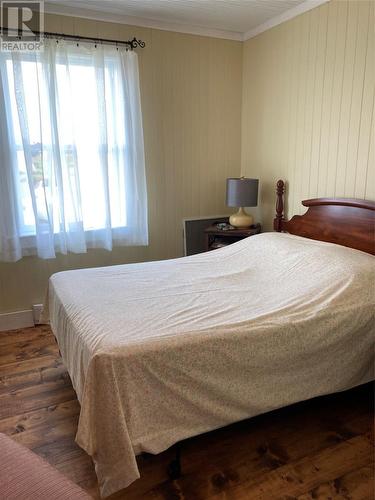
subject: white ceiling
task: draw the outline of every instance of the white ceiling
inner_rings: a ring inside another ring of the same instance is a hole
[[[127,24],[151,27],[232,39],[245,40],[265,30],[329,0],[78,0],[74,1],[54,0],[46,0],[45,5],[46,12],[50,12],[111,21]]]

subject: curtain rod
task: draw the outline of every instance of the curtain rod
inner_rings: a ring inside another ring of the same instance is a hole
[[[125,45],[132,50],[138,47],[143,48],[147,45],[141,40],[140,40],[135,37],[133,39],[124,41],[122,40],[114,40],[101,38],[81,36],[50,32],[45,32],[33,31],[33,34],[37,37],[39,36],[49,38],[55,38],[71,40],[78,41],[85,41],[95,43],[104,43],[116,45]],[[15,29],[0,28],[1,33],[12,31],[19,31]],[[20,34],[19,36],[20,40],[22,37]]]

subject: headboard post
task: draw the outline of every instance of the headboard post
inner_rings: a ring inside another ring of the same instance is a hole
[[[282,232],[282,222],[284,218],[283,214],[284,208],[283,196],[284,194],[284,187],[285,185],[283,180],[279,180],[277,181],[276,190],[277,197],[276,206],[276,215],[274,221],[274,230],[278,232]]]

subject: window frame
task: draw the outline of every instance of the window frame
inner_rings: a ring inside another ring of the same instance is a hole
[[[15,178],[17,209],[18,214],[17,221],[19,229],[19,236],[22,242],[22,247],[26,249],[35,247],[37,238],[36,223],[32,225],[25,223],[24,210],[22,203],[23,198],[20,187],[21,185],[20,174],[24,171],[20,169],[20,164],[18,158],[18,154],[25,155],[25,149],[21,138],[21,142],[17,142],[17,136],[14,125],[14,121],[19,119],[17,111],[11,104],[11,117],[13,128],[14,154],[15,162],[12,171]],[[130,230],[128,217],[126,215],[126,223],[108,228],[104,226],[94,228],[84,229],[84,233],[87,238],[88,247],[90,247],[90,237],[94,238],[95,234],[111,229],[112,237],[116,241],[116,234],[117,230]],[[104,71],[110,71],[109,76],[117,73],[116,62],[115,58],[107,58]],[[86,64],[84,61],[84,57],[81,53],[77,58],[77,62],[70,60],[69,63],[78,66],[96,68],[91,63],[88,56]],[[129,147],[125,139],[123,147],[116,145],[110,148],[107,143],[108,154],[112,151],[123,149],[125,158]],[[34,55],[23,53],[21,63],[25,62],[38,63]],[[58,238],[60,232],[58,227],[54,227],[53,232],[55,243]],[[8,67],[6,73],[8,92],[13,88],[9,80]],[[44,144],[43,150],[52,152],[52,144]],[[5,58],[6,64],[10,61],[13,65],[11,54],[7,54]],[[63,58],[61,57],[55,60],[56,65],[60,64],[63,65]],[[74,147],[74,144],[62,144],[61,148]],[[124,188],[125,200],[127,196],[125,184]],[[26,147],[31,147],[34,145],[30,143]],[[102,145],[98,144],[98,151]],[[84,224],[84,219],[81,223]],[[124,123],[124,130],[126,126]]]

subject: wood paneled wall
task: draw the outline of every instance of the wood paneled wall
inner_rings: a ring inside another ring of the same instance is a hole
[[[31,305],[44,301],[48,278],[52,273],[67,269],[102,266],[138,261],[153,260],[183,256],[182,221],[183,217],[229,213],[225,203],[225,178],[240,175],[241,135],[242,43],[238,42],[169,32],[57,15],[46,15],[45,29],[49,31],[125,40],[136,36],[146,42],[146,48],[138,51],[139,56],[149,207],[149,223],[150,243],[149,247],[127,247],[115,248],[113,252],[93,250],[86,254],[63,256],[48,261],[35,258],[25,258],[14,264],[0,264],[0,312],[30,309]]]
[[[287,207],[290,215],[303,212],[300,201],[307,198],[330,196],[375,199],[374,91],[375,81],[374,1],[332,0],[332,1],[272,29],[244,43],[242,130],[242,175],[259,176],[262,185],[260,214],[266,227],[270,229],[274,212],[274,186],[278,177],[287,180]]]

